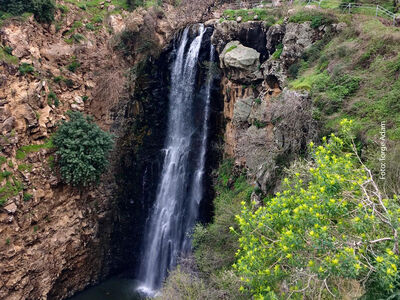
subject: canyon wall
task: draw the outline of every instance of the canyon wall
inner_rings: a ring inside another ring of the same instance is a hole
[[[222,93],[224,97],[224,116],[226,124],[224,139],[224,147],[226,155],[233,158],[238,166],[245,167],[248,172],[249,179],[265,193],[271,192],[275,187],[281,171],[288,165],[293,157],[302,153],[306,148],[307,143],[317,136],[316,123],[312,118],[311,99],[308,93],[291,90],[287,87],[288,68],[308,49],[328,32],[332,31],[333,27],[323,26],[319,28],[311,28],[310,22],[298,23],[289,23],[285,22],[271,26],[262,21],[251,21],[243,23],[234,21],[226,21],[221,23],[216,21],[212,41],[215,45],[221,60],[220,66],[223,72],[222,85]],[[282,51],[279,55],[272,55],[277,51]]]

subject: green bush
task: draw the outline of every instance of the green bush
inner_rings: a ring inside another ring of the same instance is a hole
[[[63,121],[54,135],[53,143],[57,149],[57,160],[63,180],[67,183],[76,186],[86,186],[99,180],[100,176],[105,170],[108,164],[108,156],[113,146],[113,138],[109,133],[105,132],[98,127],[89,116],[85,116],[79,112],[69,112],[68,115],[70,119],[68,122]]]
[[[36,20],[40,22],[47,23],[51,23],[54,19],[54,15],[56,8],[56,6],[53,0],[0,0],[0,4],[1,10],[14,15],[21,15],[26,12],[30,12],[34,14]]]
[[[323,138],[323,145],[316,147],[311,143],[310,150],[313,160],[313,165],[307,167],[304,172],[293,173],[292,177],[284,179],[283,190],[272,199],[266,199],[264,206],[250,206],[243,201],[241,214],[236,217],[240,228],[238,233],[240,245],[237,262],[234,266],[244,282],[242,289],[250,288],[256,299],[269,299],[276,294],[284,297],[282,286],[286,286],[286,292],[294,298],[317,299],[315,298],[329,299],[336,297],[341,300],[345,294],[343,287],[348,283],[354,286],[365,286],[368,290],[380,291],[379,296],[385,298],[395,292],[400,276],[398,271],[399,261],[397,241],[397,232],[400,228],[400,208],[396,195],[393,200],[386,198],[376,186],[369,170],[362,166],[355,157],[355,148],[353,140],[349,138],[351,121],[343,120],[342,123],[345,139],[339,138],[332,134],[330,140]]]
[[[79,68],[81,64],[77,60],[73,60],[67,67],[68,70],[74,73],[75,73],[78,68]]]
[[[48,104],[50,105],[54,104],[56,108],[57,107],[58,107],[60,103],[58,98],[56,94],[52,91],[48,94]]]
[[[56,7],[53,1],[49,0],[32,0],[33,7],[32,11],[34,14],[37,21],[44,23],[50,23],[55,20],[54,19],[54,15],[56,8]]]
[[[35,71],[33,66],[30,64],[26,63],[22,63],[19,67],[19,69],[18,69],[21,75],[30,74],[31,74]]]

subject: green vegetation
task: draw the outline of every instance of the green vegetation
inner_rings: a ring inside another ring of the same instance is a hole
[[[61,175],[64,181],[75,186],[86,186],[99,180],[100,176],[105,170],[108,164],[108,155],[113,146],[113,139],[110,134],[101,130],[93,121],[89,116],[85,116],[79,112],[69,112],[70,121],[66,122],[62,122],[57,131],[54,135],[53,142],[57,150],[57,162],[59,166]]]
[[[68,65],[67,64],[67,69],[72,72],[75,73],[77,69],[82,65],[80,63],[75,57],[72,62]]]
[[[9,174],[6,179],[7,179],[6,183],[2,186],[0,188],[0,205],[2,205],[10,198],[16,196],[19,192],[23,190],[23,184],[13,176],[9,176],[12,174]]]
[[[272,54],[272,58],[275,59],[279,59],[283,50],[283,44],[281,44],[283,43],[279,44],[276,48],[275,52]]]
[[[33,197],[33,195],[28,193],[24,193],[23,196],[23,201],[26,201],[24,202],[30,201]]]
[[[237,45],[233,45],[229,47],[225,52],[225,54],[230,52],[238,47]]]
[[[280,11],[271,10],[267,9],[259,8],[256,8],[252,9],[243,9],[235,10],[229,9],[224,11],[224,19],[227,20],[235,20],[239,17],[240,17],[242,18],[242,22],[245,22],[254,20],[254,17],[257,16],[257,20],[265,21],[268,25],[269,26],[270,26],[278,22],[282,16],[281,17]]]
[[[0,61],[3,61],[9,64],[17,65],[19,62],[18,58],[12,55],[12,48],[5,46],[7,47],[0,47]]]
[[[18,165],[18,170],[22,172],[26,172],[26,171],[30,172],[31,171],[33,166],[30,164],[22,164]]]
[[[35,144],[23,146],[17,150],[16,154],[16,158],[19,160],[25,159],[27,154],[40,151],[42,149],[48,149],[53,148],[53,144],[51,139],[49,139],[46,143],[42,144]]]
[[[341,118],[350,117],[354,120],[358,134],[371,138],[376,137],[382,121],[390,121],[392,125],[387,128],[387,137],[394,141],[400,141],[400,121],[399,117],[400,109],[398,98],[400,91],[400,83],[398,79],[400,59],[397,40],[400,36],[396,28],[383,26],[377,19],[359,20],[359,31],[355,31],[351,26],[337,36],[326,39],[314,44],[303,56],[302,60],[291,67],[293,77],[300,76],[297,80],[290,83],[291,87],[297,89],[306,89],[310,91],[314,102],[315,118],[320,121],[324,120],[323,125],[326,131],[337,129]],[[372,153],[369,160],[373,163],[374,159]]]
[[[300,10],[295,14],[289,17],[289,22],[300,23],[306,22],[309,21],[311,22],[311,27],[313,28],[317,28],[322,25],[326,25],[331,24],[335,21],[336,18],[332,15],[325,12],[318,11],[312,10]]]
[[[4,179],[8,179],[11,174],[12,176],[12,172],[8,171],[4,171],[0,172],[0,181],[1,183]]]
[[[79,33],[75,33],[70,36],[70,38],[65,39],[65,42],[69,44],[77,43],[79,44],[80,42],[85,40],[86,39],[85,36]]]
[[[37,21],[45,23],[51,23],[54,19],[54,15],[56,8],[55,4],[53,0],[0,0],[0,9],[1,7],[0,15],[7,13],[11,16],[18,16],[23,14],[27,12],[33,13]]]
[[[253,121],[253,125],[257,127],[259,129],[266,127],[267,124],[264,122],[260,121],[256,119]]]
[[[53,106],[58,107],[60,103],[60,102],[56,94],[52,91],[48,94],[48,104],[51,105],[55,105]]]
[[[241,230],[230,229],[239,235],[240,249],[237,253],[238,261],[233,265],[243,280],[242,290],[249,289],[256,299],[271,299],[289,294],[295,298],[305,297],[313,299],[321,295],[325,298],[337,297],[341,298],[346,294],[344,282],[353,280],[353,286],[360,286],[362,282],[366,282],[367,294],[371,293],[375,296],[388,297],[397,290],[397,283],[400,273],[396,270],[399,263],[397,233],[399,226],[400,208],[396,196],[392,199],[386,198],[377,187],[368,169],[364,168],[355,157],[357,149],[352,138],[350,129],[351,121],[343,120],[342,125],[345,139],[338,138],[333,133],[329,139],[323,138],[323,145],[316,147],[309,145],[313,163],[303,174],[298,171],[289,178],[284,179],[283,190],[271,199],[266,199],[263,206],[258,207],[255,202],[250,205],[243,201],[241,213],[236,217]],[[284,281],[290,288],[283,293],[281,287]]]
[[[4,164],[7,160],[7,158],[3,156],[0,156],[0,166]]]
[[[31,64],[26,63],[22,63],[19,67],[19,69],[18,69],[21,75],[31,74],[34,73],[35,69],[34,68]]]
[[[261,99],[259,98],[258,98],[254,100],[254,104],[255,103],[258,105],[262,104],[261,103]]]

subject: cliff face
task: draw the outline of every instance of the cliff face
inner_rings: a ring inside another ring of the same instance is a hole
[[[2,180],[2,197],[5,202],[0,211],[0,264],[1,276],[0,299],[40,299],[65,297],[74,290],[78,290],[99,278],[104,271],[103,261],[107,252],[112,226],[113,207],[111,198],[112,176],[106,175],[101,185],[88,191],[82,192],[64,185],[60,182],[57,172],[52,170],[54,155],[46,143],[59,120],[65,119],[65,114],[68,109],[90,112],[89,105],[96,87],[97,72],[101,72],[104,60],[112,60],[113,55],[107,46],[108,32],[102,31],[96,37],[93,33],[84,43],[74,45],[64,42],[61,31],[56,34],[54,27],[46,28],[36,24],[32,19],[22,23],[12,22],[1,29],[2,44],[12,48],[12,54],[19,59],[19,67],[5,62],[1,65],[2,75],[2,83],[0,87],[0,123],[2,154],[6,161],[0,168],[11,175]],[[75,20],[67,20],[66,27],[71,26]],[[26,73],[21,65],[29,69]]]
[[[212,39],[220,56],[221,62],[220,66],[224,75],[222,81],[222,91],[224,98],[224,115],[226,122],[225,137],[225,151],[228,156],[233,157],[238,165],[246,167],[249,176],[259,188],[268,193],[275,187],[279,173],[292,156],[301,153],[306,147],[307,142],[316,136],[316,127],[311,115],[311,99],[307,93],[301,93],[285,88],[287,81],[288,67],[294,62],[316,41],[332,28],[324,27],[317,29],[311,28],[310,22],[300,23],[284,23],[280,25],[269,26],[263,21],[253,21],[239,24],[233,20],[215,24],[215,31]],[[277,51],[282,51],[279,55],[272,55]]]
[[[144,138],[156,125],[150,124],[146,132],[142,123],[137,131],[130,127],[143,121],[145,114],[156,110],[135,93],[139,73],[130,68],[138,61],[144,60],[143,56],[129,59],[116,50],[115,42],[120,32],[127,24],[136,28],[129,28],[138,32],[146,21],[153,20],[154,29],[157,33],[156,47],[163,48],[172,29],[165,18],[154,18],[153,14],[141,10],[132,14],[110,15],[96,31],[85,30],[85,26],[76,26],[84,17],[71,5],[71,10],[64,18],[62,28],[37,24],[32,18],[23,22],[16,20],[8,22],[0,30],[1,44],[12,51],[0,65],[0,140],[1,172],[7,176],[0,176],[0,265],[0,299],[63,299],[108,275],[114,271],[126,268],[125,260],[128,254],[121,251],[129,241],[122,241],[125,220],[133,216],[123,214],[126,204],[136,195],[125,197],[122,186],[126,183],[117,176],[128,162],[127,156],[133,157],[134,147],[148,146],[148,142],[143,142],[126,137]],[[93,115],[98,124],[115,135],[116,146],[112,154],[110,167],[98,185],[83,191],[62,184],[54,164],[54,151],[49,146],[48,139],[56,128],[57,122],[64,119],[68,110],[76,110]],[[71,31],[86,36],[82,41],[67,41],[65,34]],[[154,61],[146,64],[154,65]]]

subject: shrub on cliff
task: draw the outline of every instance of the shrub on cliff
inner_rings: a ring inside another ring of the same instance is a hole
[[[339,138],[332,134],[330,140],[324,139],[323,145],[316,147],[310,144],[313,162],[304,172],[296,171],[291,178],[285,178],[283,192],[277,193],[274,198],[266,200],[265,205],[260,207],[252,207],[243,202],[241,212],[238,216],[240,249],[237,253],[238,261],[234,266],[242,278],[244,284],[241,289],[250,289],[257,299],[274,299],[276,294],[288,298],[341,298],[353,288],[358,288],[358,294],[364,285],[368,294],[387,298],[397,292],[400,275],[398,271],[399,264],[398,231],[400,227],[400,207],[396,198],[388,199],[379,190],[369,170],[357,159],[354,141]],[[346,134],[349,134],[349,120],[341,123],[345,126]]]
[[[69,112],[67,116],[71,117],[69,121],[64,121],[59,127],[53,138],[53,143],[57,150],[57,160],[63,180],[67,183],[76,186],[86,186],[99,180],[100,176],[105,170],[108,164],[108,155],[113,146],[113,139],[110,134],[100,129],[93,121],[91,117],[85,116],[79,112]]]
[[[0,0],[0,7],[2,11],[9,13],[13,15],[20,15],[26,12],[30,12],[34,14],[36,20],[40,22],[47,23],[51,23],[54,19],[54,15],[56,7],[53,0]]]

